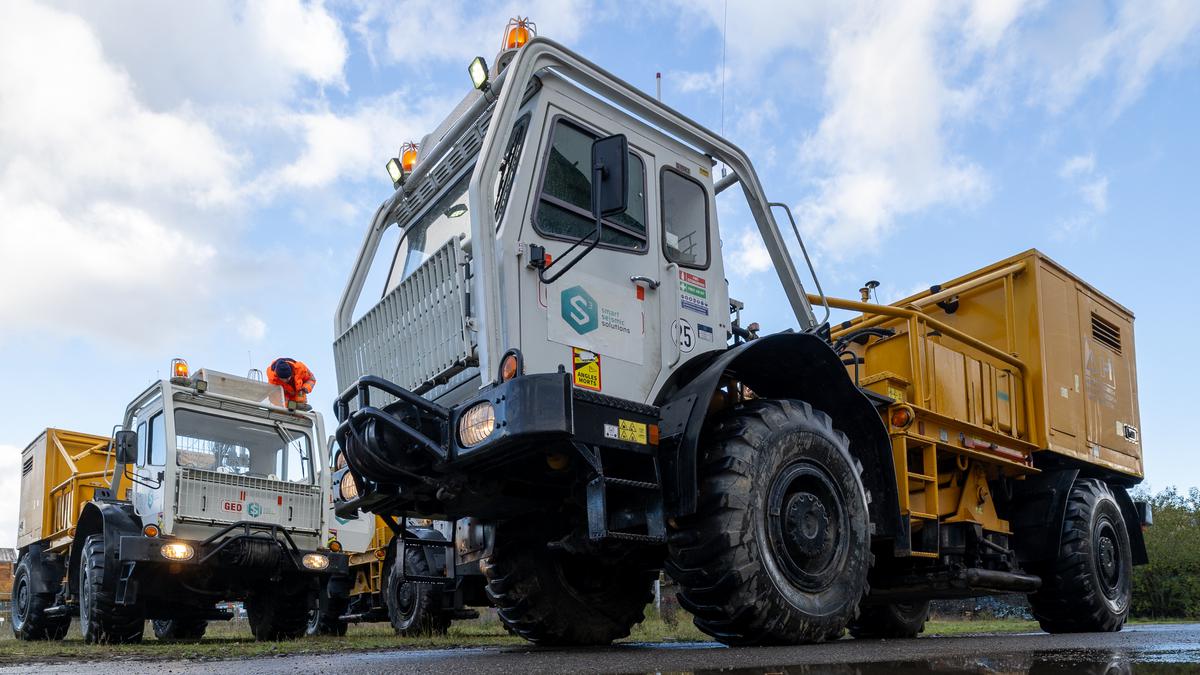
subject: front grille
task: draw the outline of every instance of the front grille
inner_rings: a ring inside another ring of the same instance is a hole
[[[176,495],[178,520],[216,525],[247,521],[278,525],[284,529],[307,533],[317,533],[320,528],[320,511],[323,501],[319,486],[184,468],[180,468]]]

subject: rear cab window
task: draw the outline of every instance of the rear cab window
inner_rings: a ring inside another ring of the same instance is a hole
[[[591,145],[599,136],[561,117],[554,124],[551,136],[551,150],[547,159],[534,218],[534,228],[545,237],[574,241],[594,232],[595,225],[591,212]],[[628,206],[625,211],[604,220],[600,246],[619,248],[642,252],[647,246],[645,179],[644,164],[639,156],[631,150],[628,165]]]
[[[662,218],[663,222],[664,252],[668,261],[690,268],[705,269],[709,266],[709,199],[703,186],[700,182],[666,166],[661,172]]]

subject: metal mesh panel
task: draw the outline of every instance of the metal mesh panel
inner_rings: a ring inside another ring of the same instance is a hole
[[[425,391],[466,367],[472,354],[470,339],[465,326],[467,285],[464,268],[460,263],[459,239],[454,238],[441,247],[340,337],[334,344],[339,389],[343,390],[363,375],[377,375],[413,391]]]
[[[315,533],[319,531],[322,502],[319,486],[248,477],[186,468],[180,468],[177,486],[177,520],[218,524],[226,524],[244,520],[276,524],[291,530]]]

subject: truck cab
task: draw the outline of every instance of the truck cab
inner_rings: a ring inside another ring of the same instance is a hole
[[[61,638],[72,616],[78,613],[84,638],[91,643],[140,641],[147,618],[159,639],[200,639],[209,620],[232,618],[222,602],[244,601],[255,638],[275,640],[302,636],[323,579],[346,568],[345,557],[322,546],[325,497],[329,483],[322,416],[287,404],[278,386],[207,369],[190,374],[186,362],[175,360],[170,378],[155,382],[130,403],[112,439],[93,437],[69,447],[63,440],[81,436],[50,430],[26,450],[32,470],[22,484],[21,579],[25,602],[13,604],[13,631],[22,639]]]

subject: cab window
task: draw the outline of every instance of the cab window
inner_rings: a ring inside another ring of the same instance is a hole
[[[147,459],[147,444],[148,440],[147,425],[144,421],[137,425],[137,466],[145,466]]]
[[[147,463],[149,466],[163,466],[166,462],[166,449],[165,418],[161,412],[155,415],[150,421],[149,457]]]
[[[598,136],[568,121],[557,120],[552,131],[551,147],[543,179],[534,222],[537,231],[548,237],[576,240],[594,232],[595,225],[591,212],[591,144]],[[605,219],[601,239],[602,245],[642,251],[646,249],[646,213],[644,167],[641,159],[630,151],[628,166],[628,206],[624,212]]]
[[[685,267],[704,268],[708,267],[709,247],[708,218],[708,200],[703,186],[698,182],[672,169],[664,168],[661,176],[662,211],[665,255],[668,260]]]

